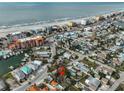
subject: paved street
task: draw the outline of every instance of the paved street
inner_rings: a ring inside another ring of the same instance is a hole
[[[52,57],[51,55],[52,59],[56,54],[56,45],[54,41],[53,44],[51,45],[51,49]]]

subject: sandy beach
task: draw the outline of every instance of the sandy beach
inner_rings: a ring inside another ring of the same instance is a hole
[[[42,27],[46,27],[56,25],[62,25],[66,24],[70,21],[77,22],[81,22],[82,18],[78,19],[67,20],[56,22],[58,21],[54,22],[47,23],[36,25],[35,24],[30,26],[26,26],[14,27],[4,29],[0,29],[0,37],[4,37],[8,34],[15,32],[19,32],[28,31],[32,29],[32,30],[35,29],[41,29]]]

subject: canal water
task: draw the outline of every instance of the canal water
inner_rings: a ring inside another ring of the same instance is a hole
[[[24,58],[24,54],[19,54],[21,55],[17,55],[10,58],[9,59],[0,61],[0,76],[1,76],[9,72],[10,70],[10,68],[8,67],[13,66],[15,68],[19,66],[22,61],[20,61]]]

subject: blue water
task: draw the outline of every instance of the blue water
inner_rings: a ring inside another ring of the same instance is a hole
[[[124,9],[124,3],[95,3],[89,2],[91,3],[86,2],[76,3],[40,3],[42,2],[38,3],[32,2],[28,3],[24,2],[12,3],[6,2],[8,3],[2,3],[1,1],[0,6],[0,26],[5,25],[13,25],[17,24],[30,23],[40,21],[44,21],[48,20],[69,17],[69,18],[82,16],[83,17],[95,15],[106,13],[108,13],[112,11],[116,11],[122,9]]]

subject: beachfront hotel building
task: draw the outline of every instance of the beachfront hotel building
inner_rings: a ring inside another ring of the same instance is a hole
[[[21,39],[19,39],[14,42],[13,42],[10,44],[8,46],[9,49],[23,49],[31,47],[39,46],[42,45],[43,41],[44,43],[44,38],[41,36],[36,36],[34,37],[29,37]]]

